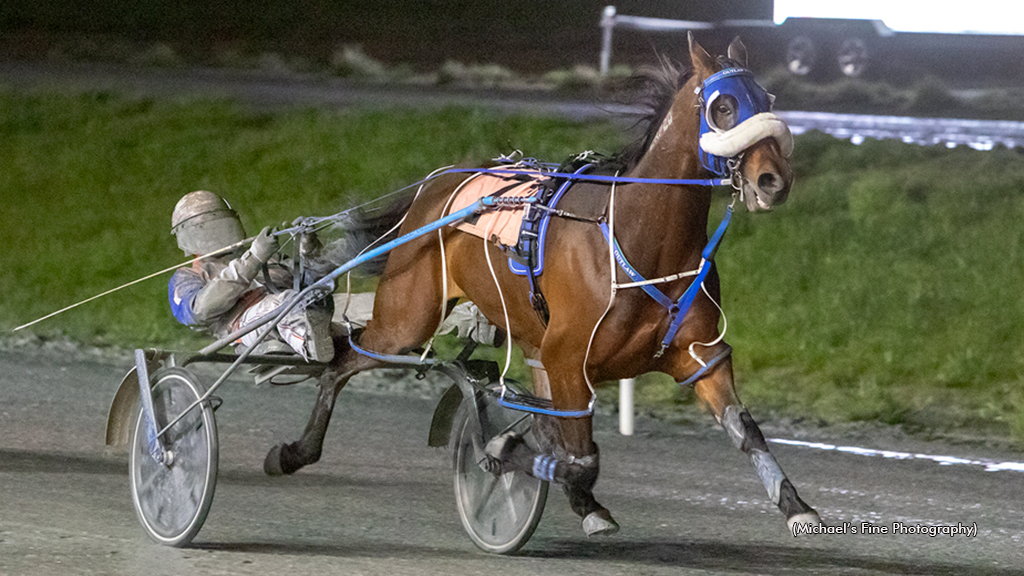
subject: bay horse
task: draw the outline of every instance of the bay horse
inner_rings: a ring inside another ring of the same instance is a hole
[[[730,349],[720,338],[720,281],[712,262],[698,294],[665,348],[673,313],[641,289],[615,289],[614,283],[630,281],[609,255],[610,243],[595,221],[614,223],[614,237],[633,268],[650,278],[666,279],[659,289],[675,303],[695,277],[676,273],[701,268],[712,196],[711,187],[635,181],[613,185],[579,181],[566,192],[557,208],[578,218],[552,218],[547,236],[546,269],[536,281],[547,302],[546,319],[532,307],[526,278],[510,273],[503,253],[492,244],[451,226],[401,245],[388,254],[376,294],[373,317],[357,341],[360,348],[380,354],[404,354],[426,344],[455,300],[471,299],[491,322],[505,331],[529,359],[544,366],[533,370],[536,394],[549,398],[555,410],[588,414],[594,397],[592,383],[627,378],[653,371],[665,372],[682,384],[690,381],[735,445],[748,455],[770,498],[786,517],[790,530],[797,524],[821,524],[820,517],[800,497],[777,463],[759,429],[735,392]],[[713,58],[689,36],[692,70],[682,74],[668,67],[673,77],[662,80],[647,133],[636,148],[620,157],[619,175],[641,179],[682,179],[704,177],[715,171],[729,175],[750,212],[767,210],[786,201],[794,177],[788,159],[793,139],[783,122],[770,112],[772,97],[755,83],[745,69],[746,49],[737,37],[725,57]],[[592,416],[575,417],[536,416],[542,445],[539,453],[513,434],[497,437],[488,444],[487,452],[505,471],[518,470],[562,485],[587,535],[614,533],[619,527],[607,510],[592,494],[599,470],[598,447],[592,439]],[[382,366],[382,362],[337,341],[337,355],[320,380],[318,398],[303,436],[298,441],[273,447],[264,462],[267,474],[289,474],[319,459],[326,429],[339,391],[357,372]],[[433,179],[412,199],[399,230],[403,234],[443,218],[453,191],[469,177],[459,172]],[[723,89],[707,95],[708,81],[727,77],[744,85],[739,92]],[[762,123],[750,130],[752,114]]]

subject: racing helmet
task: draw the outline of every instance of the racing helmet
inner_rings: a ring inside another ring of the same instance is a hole
[[[171,233],[176,236],[178,247],[188,255],[204,255],[238,242],[246,238],[244,230],[237,214],[223,198],[211,192],[205,191],[194,191],[182,197],[177,203],[172,214]]]

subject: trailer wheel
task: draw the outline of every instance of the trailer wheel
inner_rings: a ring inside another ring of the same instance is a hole
[[[868,66],[869,60],[869,53],[866,43],[861,38],[855,37],[848,37],[842,42],[837,53],[837,60],[840,70],[844,76],[853,78],[860,77],[864,73]]]
[[[790,73],[799,76],[807,76],[813,71],[817,57],[817,48],[813,40],[806,36],[797,36],[790,40],[787,46],[786,53],[786,65]]]

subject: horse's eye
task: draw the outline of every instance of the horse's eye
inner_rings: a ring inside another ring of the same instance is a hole
[[[711,120],[715,127],[720,130],[731,130],[736,124],[735,112],[737,107],[737,101],[732,95],[723,95],[715,99],[712,104],[711,115]]]

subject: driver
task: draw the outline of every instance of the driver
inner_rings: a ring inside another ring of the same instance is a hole
[[[221,338],[269,314],[296,294],[291,271],[277,254],[279,247],[277,239],[266,226],[256,237],[247,250],[240,249],[225,254],[196,261],[191,267],[178,269],[170,280],[168,292],[172,313],[179,322]],[[176,236],[178,246],[189,256],[201,256],[241,242],[246,236],[238,216],[223,198],[209,191],[196,191],[183,196],[173,210],[171,233]],[[296,306],[284,317],[261,347],[260,352],[293,351],[310,361],[327,362],[333,358],[334,348],[330,332],[333,300],[328,299],[306,307]],[[251,347],[259,337],[258,330],[242,336],[239,344]],[[313,239],[299,242],[302,250],[309,252],[311,247],[320,245]]]
[[[255,238],[247,250],[238,249],[219,256],[197,260],[191,267],[178,269],[170,280],[168,294],[172,313],[180,323],[221,338],[265,316],[295,295],[294,279],[287,261],[277,254],[279,247],[277,239],[266,226]],[[171,233],[176,236],[178,246],[188,256],[201,256],[241,242],[247,237],[237,214],[222,197],[207,191],[194,191],[181,198],[172,212]],[[335,352],[331,329],[334,300],[326,299],[303,308],[296,307],[286,315],[269,336],[259,346],[259,353],[294,351],[307,360],[330,362]],[[464,302],[455,307],[439,328],[438,335],[454,332],[460,337],[491,346],[500,346],[506,336],[486,319],[472,302]],[[348,323],[355,328],[363,328],[372,316],[373,293],[335,295]],[[299,256],[304,263],[316,263],[318,268],[338,266],[322,261],[323,248],[314,233],[300,235]],[[258,338],[258,330],[242,336],[238,344],[249,348]],[[318,280],[307,266],[302,286]],[[347,333],[346,326],[336,326],[338,333]]]

